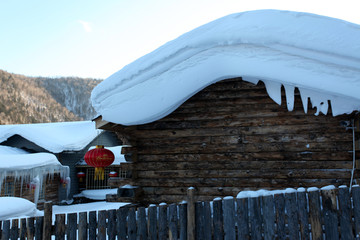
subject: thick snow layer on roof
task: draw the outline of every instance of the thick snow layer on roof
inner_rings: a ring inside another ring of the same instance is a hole
[[[64,151],[76,151],[81,150],[95,138],[102,130],[96,130],[94,122],[88,121],[80,121],[78,122],[68,122],[48,123],[30,124],[8,125],[0,125],[0,142],[4,142],[9,138],[15,135],[19,135],[26,139],[47,150],[54,153],[58,153]]]
[[[0,155],[17,154],[27,154],[29,153],[25,151],[25,150],[13,147],[8,146],[4,146],[0,145]]]
[[[143,124],[157,120],[172,112],[190,97],[207,86],[223,79],[242,76],[244,80],[255,83],[259,80],[264,81],[270,97],[277,103],[281,103],[280,91],[282,84],[286,90],[288,110],[292,111],[295,86],[299,89],[303,100],[305,113],[307,109],[307,99],[310,98],[313,107],[317,107],[317,114],[321,112],[326,114],[328,109],[328,100],[330,100],[333,116],[360,109],[360,26],[337,19],[305,13],[271,10],[260,10],[230,15],[209,23],[183,35],[128,65],[99,84],[92,92],[92,104],[104,120],[125,125]]]
[[[37,216],[39,211],[36,209],[36,205],[28,200],[22,198],[14,197],[0,197],[0,221],[6,220],[12,218],[28,217],[32,217]]]

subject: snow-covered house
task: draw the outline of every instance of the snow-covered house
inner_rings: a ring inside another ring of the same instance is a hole
[[[120,142],[114,133],[95,129],[95,124],[90,121],[82,121],[78,122],[70,122],[48,123],[30,124],[8,125],[0,125],[0,145],[14,147],[28,152],[29,153],[50,154],[56,158],[62,165],[70,167],[69,173],[71,180],[71,189],[69,195],[70,198],[79,192],[76,163],[80,161],[84,156],[89,147],[95,145],[115,146],[120,145]],[[65,189],[59,183],[59,200],[63,200],[67,198]]]
[[[207,24],[187,33],[144,56],[115,73],[97,86],[92,93],[92,104],[101,116],[96,119],[97,128],[114,131],[131,147],[123,149],[123,154],[132,154],[133,166],[132,184],[142,191],[142,202],[178,201],[184,199],[187,187],[195,187],[200,199],[210,199],[216,196],[233,195],[244,189],[299,187],[350,184],[351,178],[358,179],[355,162],[355,151],[359,149],[360,71],[360,26],[340,20],[311,14],[276,10],[261,10],[230,15]],[[123,182],[113,182],[121,186]]]

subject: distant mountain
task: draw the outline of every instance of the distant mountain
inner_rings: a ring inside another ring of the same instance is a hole
[[[91,120],[96,114],[91,105],[90,98],[90,94],[92,90],[100,81],[95,79],[71,77],[50,78],[40,77],[35,78],[22,75],[14,74],[0,70],[0,124],[15,124],[26,123],[49,122],[74,121],[81,120]]]

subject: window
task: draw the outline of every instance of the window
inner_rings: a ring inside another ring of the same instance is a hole
[[[7,181],[4,183],[4,187],[3,196],[7,197],[11,197],[15,196],[15,183],[12,181]]]

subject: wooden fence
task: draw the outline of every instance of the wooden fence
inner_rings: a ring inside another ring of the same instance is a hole
[[[162,203],[158,206],[152,205],[147,208],[141,207],[136,209],[124,207],[116,210],[86,212],[56,215],[54,225],[52,221],[51,204],[46,204],[44,217],[9,220],[1,222],[1,239],[51,239],[51,235],[56,239],[125,239],[242,239],[359,239],[360,227],[360,187],[353,187],[351,194],[348,188],[303,192],[297,192],[258,197],[236,199],[229,197],[216,199],[212,202],[194,202],[194,189],[189,189],[187,203],[174,204],[168,205]]]

